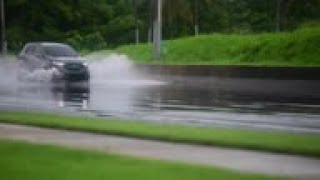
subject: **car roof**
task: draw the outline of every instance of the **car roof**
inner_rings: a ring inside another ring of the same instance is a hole
[[[27,45],[35,45],[50,46],[70,46],[68,45],[63,43],[51,42],[29,42],[31,43],[27,43]]]
[[[52,46],[50,47],[55,46],[61,46],[59,47],[63,46],[65,47],[67,46],[73,48],[67,44],[55,42],[28,42],[30,43],[26,43],[24,47],[20,53],[20,55],[25,53],[26,49],[30,47],[31,46]]]

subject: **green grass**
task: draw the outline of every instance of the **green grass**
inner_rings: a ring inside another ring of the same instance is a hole
[[[175,64],[232,65],[266,66],[302,66],[309,67],[320,66],[320,27],[313,27],[299,29],[293,32],[279,33],[270,33],[246,35],[234,35],[218,34],[202,35],[195,37],[190,37],[166,41],[163,42],[163,55],[160,64]],[[116,49],[115,52],[126,54],[136,62],[145,64],[156,63],[152,59],[151,48],[153,47],[149,44],[143,44],[141,45],[130,45],[122,46]]]
[[[129,157],[89,151],[72,150],[53,146],[43,145],[36,145],[13,141],[4,140],[0,140],[0,176],[2,180],[60,180],[93,180],[100,179],[123,180],[143,179],[152,180],[195,180],[199,179],[203,180],[208,179],[275,179],[275,177],[270,177],[261,175],[240,173],[211,167],[186,165],[175,163],[138,159]]]
[[[141,138],[167,141],[219,146],[237,148],[257,150],[274,152],[303,155],[307,156],[320,157],[320,135],[308,134],[299,134],[280,132],[274,132],[247,130],[217,128],[209,127],[199,127],[168,124],[164,124],[150,123],[138,121],[131,121],[104,119],[80,117],[62,116],[58,115],[34,113],[0,112],[0,122],[32,125],[44,127],[84,131]]]

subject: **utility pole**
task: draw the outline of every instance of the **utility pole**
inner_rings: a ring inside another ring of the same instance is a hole
[[[139,44],[140,43],[140,39],[139,34],[140,36],[139,27],[138,12],[138,5],[137,0],[134,0],[134,6],[135,22],[135,27],[136,25],[135,30],[135,40],[136,44]]]
[[[139,34],[140,34],[139,29],[140,28],[136,27],[135,33],[135,37],[136,41],[135,39],[137,45],[138,44],[140,43],[140,39]]]
[[[3,55],[6,54],[7,50],[7,47],[5,33],[6,35],[5,30],[5,7],[4,0],[1,0],[1,43],[0,41],[1,45],[1,52]]]
[[[199,35],[199,5],[198,0],[194,0],[194,30],[195,36]]]
[[[281,28],[280,26],[281,18],[281,1],[283,0],[276,0],[276,32],[280,32]]]
[[[153,0],[149,0],[149,11],[148,18],[149,16],[148,22],[149,20],[148,25],[148,43],[154,42],[153,41],[153,27],[154,13],[154,9],[155,7],[154,2]]]
[[[156,0],[155,6],[157,6],[153,9],[155,9],[153,23],[153,42],[154,46],[153,53],[154,57],[156,60],[160,60],[161,56],[161,50],[162,32],[162,17],[161,19],[162,13],[162,0]]]

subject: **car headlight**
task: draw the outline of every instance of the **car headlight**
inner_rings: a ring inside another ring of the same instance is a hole
[[[53,65],[58,66],[64,66],[66,64],[64,62],[54,61],[53,60]]]
[[[86,67],[90,66],[89,65],[89,63],[87,62],[83,62],[83,65]]]

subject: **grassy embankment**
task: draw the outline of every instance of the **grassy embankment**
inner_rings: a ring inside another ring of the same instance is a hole
[[[307,156],[320,157],[320,135],[286,133],[282,132],[272,132],[248,130],[228,129],[209,127],[199,127],[168,124],[160,124],[135,121],[114,120],[97,118],[76,117],[47,114],[32,113],[0,112],[0,122],[31,125],[45,127],[62,129],[77,130],[99,133],[141,138],[175,142],[179,142],[227,147],[247,149],[303,155]]]
[[[90,151],[71,150],[69,149],[45,145],[35,145],[14,141],[0,140],[0,177],[4,180],[21,180],[19,179],[30,180],[59,179],[77,180],[114,179],[118,180],[131,179],[174,180],[182,179],[184,180],[199,179],[203,180],[208,179],[275,179],[275,177],[270,177],[261,175],[251,174],[229,171],[211,167],[186,165],[175,163],[148,160],[144,160],[123,156],[113,155]]]
[[[163,42],[163,56],[160,64],[189,64],[232,65],[266,66],[304,66],[308,67],[313,66],[320,66],[320,27],[307,28],[299,29],[293,32],[279,33],[270,33],[246,35],[227,35],[221,34],[201,35],[197,37],[190,37],[166,41]],[[150,44],[143,44],[141,45],[132,45],[122,46],[116,49],[116,52],[126,54],[136,62],[139,63],[153,63],[156,61],[152,61],[151,46]]]

